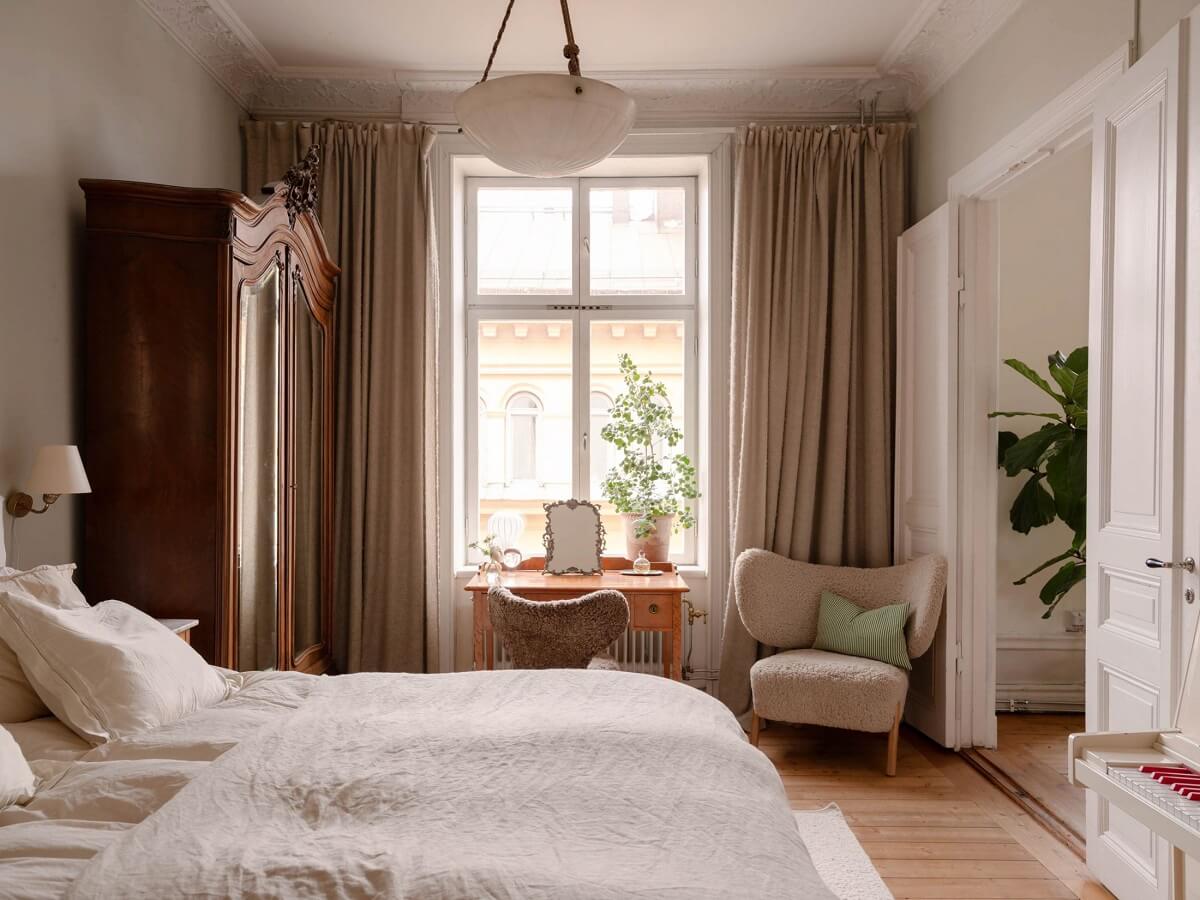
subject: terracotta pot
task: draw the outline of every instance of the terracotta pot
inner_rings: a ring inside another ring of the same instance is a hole
[[[621,515],[624,521],[626,538],[626,555],[628,559],[635,560],[640,552],[644,552],[647,559],[652,562],[668,562],[674,516],[662,516],[654,519],[656,530],[644,538],[635,538],[635,522],[641,517],[637,514],[628,513]]]

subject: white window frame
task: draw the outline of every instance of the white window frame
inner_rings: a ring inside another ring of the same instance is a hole
[[[590,446],[599,436],[590,435],[590,336],[592,321],[612,319],[631,321],[682,321],[684,325],[684,444],[682,448],[699,468],[706,463],[699,458],[699,341],[697,309],[698,238],[697,179],[693,176],[598,177],[543,179],[480,176],[466,178],[464,231],[466,320],[465,395],[478,397],[479,327],[480,320],[560,320],[572,322],[572,471],[574,496],[585,499],[591,493]],[[590,295],[590,234],[589,188],[678,187],[685,190],[685,292],[678,295]],[[572,261],[573,294],[480,295],[478,289],[477,246],[478,194],[481,187],[570,187],[572,191],[573,224]],[[466,416],[464,470],[467,545],[479,539],[479,499],[478,414]],[[684,549],[671,559],[684,566],[698,563],[698,545],[708,525],[698,516],[698,527],[684,531]],[[605,551],[610,555],[624,555],[624,534],[608,534]]]

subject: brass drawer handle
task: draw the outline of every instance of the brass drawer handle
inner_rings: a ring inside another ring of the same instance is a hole
[[[659,610],[659,607],[657,603],[651,603],[649,606],[649,612],[652,614],[657,614]]]

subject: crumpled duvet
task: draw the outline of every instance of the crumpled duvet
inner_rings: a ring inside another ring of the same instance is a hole
[[[618,672],[560,670],[476,672],[447,675],[362,674],[314,679],[307,697],[292,711],[275,717],[208,764],[142,823],[120,832],[86,864],[67,895],[74,898],[367,898],[590,898],[807,898],[831,900],[799,837],[781,782],[770,762],[748,744],[728,709],[702,692],[662,678]]]

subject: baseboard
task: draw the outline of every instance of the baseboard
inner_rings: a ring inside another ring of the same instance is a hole
[[[1082,711],[1084,707],[1085,636],[1080,633],[1059,633],[1050,634],[998,636],[996,652],[996,709],[1004,711]]]

